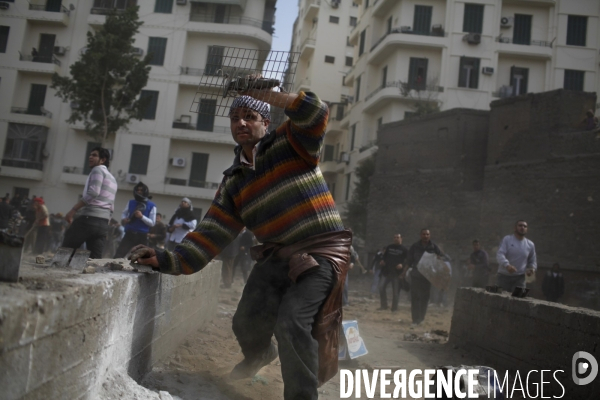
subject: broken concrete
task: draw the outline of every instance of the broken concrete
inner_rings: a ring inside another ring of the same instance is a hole
[[[0,385],[3,399],[91,399],[98,398],[102,386],[116,369],[125,370],[133,380],[139,380],[160,360],[172,353],[186,337],[192,334],[215,314],[220,275],[220,262],[213,262],[200,272],[190,276],[174,276],[109,270],[102,267],[110,260],[95,260],[96,274],[81,274],[81,270],[49,268],[37,268],[32,265],[22,266],[19,283],[0,283],[0,372]]]
[[[494,368],[514,372],[519,371],[524,382],[528,371],[563,370],[557,376],[565,391],[564,398],[575,399],[600,399],[600,390],[599,377],[589,385],[583,386],[575,385],[571,377],[572,359],[575,353],[583,350],[600,361],[600,312],[581,308],[576,308],[535,299],[511,297],[509,293],[497,294],[487,293],[483,289],[467,288],[459,288],[456,295],[449,340],[451,345],[461,347],[475,356],[487,360]],[[550,394],[560,396],[562,389],[555,384]],[[547,374],[545,380],[554,383],[551,373]]]

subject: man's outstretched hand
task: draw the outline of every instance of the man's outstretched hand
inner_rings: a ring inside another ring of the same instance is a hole
[[[142,245],[137,245],[131,249],[131,254],[129,258],[132,263],[136,263],[143,265],[148,265],[155,269],[159,268],[158,260],[157,259],[155,250],[149,247]]]

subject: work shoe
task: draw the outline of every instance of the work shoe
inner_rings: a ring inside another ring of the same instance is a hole
[[[246,358],[236,365],[230,373],[230,379],[236,380],[254,377],[260,370],[262,368],[267,365],[278,357],[278,352],[276,347],[272,342],[268,349],[263,354],[251,359]]]

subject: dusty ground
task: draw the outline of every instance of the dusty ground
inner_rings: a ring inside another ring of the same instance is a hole
[[[141,383],[146,387],[156,391],[163,390],[184,400],[201,399],[245,399],[280,400],[283,396],[283,383],[281,378],[279,359],[262,369],[255,378],[232,382],[226,377],[230,371],[243,357],[231,329],[231,321],[243,288],[239,277],[231,289],[221,289],[218,310],[213,321],[183,344],[174,355],[156,367]],[[368,275],[361,283],[357,278],[353,282],[355,289],[350,291],[350,306],[344,309],[344,320],[358,320],[360,333],[370,354],[351,361],[340,362],[340,367],[349,369],[391,367],[402,368],[407,370],[429,368],[438,365],[476,364],[475,360],[471,360],[459,349],[452,348],[446,342],[446,334],[450,328],[452,308],[430,307],[424,324],[411,328],[410,307],[406,293],[401,293],[401,304],[398,312],[378,311],[379,303],[378,297],[370,298]],[[319,389],[320,399],[340,399],[340,394],[339,374]]]

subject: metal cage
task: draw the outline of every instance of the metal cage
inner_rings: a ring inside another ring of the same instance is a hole
[[[229,109],[234,99],[243,91],[249,89],[261,89],[286,92],[292,91],[293,82],[300,53],[293,52],[261,50],[220,46],[210,46],[205,69],[193,69],[194,75],[201,75],[200,82],[191,106],[190,111],[202,114],[225,117],[229,115]],[[182,74],[188,74],[188,68],[182,68]]]

